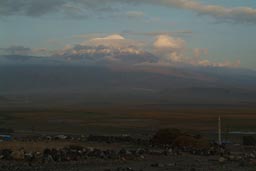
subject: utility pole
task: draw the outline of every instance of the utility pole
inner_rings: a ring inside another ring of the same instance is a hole
[[[222,145],[221,134],[221,118],[219,114],[218,121],[218,144],[221,145]]]

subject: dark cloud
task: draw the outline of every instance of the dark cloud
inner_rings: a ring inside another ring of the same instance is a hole
[[[87,18],[91,16],[95,16],[94,13],[97,13],[96,17],[103,18],[103,13],[114,13],[119,11],[119,8],[115,8],[112,3],[118,3],[118,1],[108,0],[92,0],[94,1],[88,0],[75,0],[71,1],[65,0],[13,0],[0,0],[1,3],[0,8],[0,17],[7,16],[11,16],[15,15],[24,16],[37,17],[45,15],[52,13],[58,13],[62,14],[67,17],[74,18]]]
[[[31,52],[31,48],[26,47],[22,46],[13,46],[6,48],[2,48],[0,49],[4,54],[13,55],[27,55]]]
[[[0,48],[0,54],[7,55],[24,55],[41,56],[46,56],[50,54],[51,53],[52,53],[51,51],[45,48],[33,48],[21,46],[9,46],[11,47],[4,48]]]
[[[3,16],[17,15],[30,16],[35,17],[40,16],[53,12],[59,11],[66,2],[65,0],[17,0],[1,0],[0,11],[0,15]]]
[[[224,21],[242,23],[251,23],[256,24],[256,9],[249,7],[239,7],[231,8],[218,5],[207,5],[199,2],[195,0],[75,0],[71,1],[65,0],[1,0],[0,12],[0,16],[6,16],[17,15],[30,16],[35,17],[45,15],[49,13],[62,13],[67,16],[72,17],[81,17],[96,16],[100,18],[104,18],[102,14],[105,13],[114,13],[120,10],[122,11],[125,5],[123,4],[130,4],[128,5],[139,4],[147,4],[158,5],[172,8],[176,8],[193,11],[201,15],[207,15],[215,18],[219,21]],[[91,13],[96,13],[96,15],[92,15]]]

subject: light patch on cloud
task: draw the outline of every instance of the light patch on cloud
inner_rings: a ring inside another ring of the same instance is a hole
[[[179,38],[176,38],[176,39],[170,36],[162,35],[161,35],[157,37],[154,43],[154,47],[158,48],[162,48],[164,49],[168,48],[175,49],[179,49],[183,47],[185,43],[185,41]]]
[[[164,63],[173,63],[182,62],[183,57],[183,53],[185,46],[186,42],[183,39],[179,38],[175,38],[171,36],[165,35],[160,35],[156,37],[153,43],[153,45],[152,49],[153,49],[152,53],[157,56],[159,57],[159,62]]]
[[[89,40],[83,41],[85,42],[80,43],[81,45],[96,46],[106,46],[119,48],[133,46],[141,48],[146,44],[142,41],[128,39],[119,34],[113,34],[108,36],[102,37],[96,37],[92,38]]]
[[[233,62],[229,61],[219,62],[212,62],[208,60],[204,59],[196,61],[194,61],[191,62],[191,64],[204,66],[208,67],[206,66],[221,67],[239,67],[240,65],[240,60],[235,61]]]
[[[179,38],[175,38],[171,36],[165,35],[159,35],[161,36],[157,36],[153,44],[153,53],[154,55],[159,57],[159,61],[155,64],[160,65],[174,65],[181,64],[199,66],[203,66],[224,67],[236,67],[240,66],[240,61],[230,62],[232,61],[217,62],[213,62],[207,59],[201,58],[204,56],[208,56],[209,52],[208,53],[208,49],[202,48],[197,48],[192,51],[194,56],[190,57],[186,56],[185,53],[188,49],[186,46],[187,42],[184,40]]]
[[[112,34],[114,35],[110,35],[105,37],[99,38],[95,38],[90,41],[97,41],[112,40],[122,40],[126,39],[122,36],[118,34]]]
[[[153,37],[161,35],[170,35],[168,36],[177,35],[189,35],[193,33],[191,30],[186,30],[170,31],[160,31],[144,32],[140,32],[132,31],[126,30],[128,31],[123,31],[122,34],[132,35],[139,36],[149,36],[149,37],[153,36]]]

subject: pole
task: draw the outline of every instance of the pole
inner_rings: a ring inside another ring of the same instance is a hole
[[[222,145],[221,134],[221,118],[219,114],[218,121],[218,141],[219,145]]]

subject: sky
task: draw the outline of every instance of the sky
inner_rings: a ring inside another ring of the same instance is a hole
[[[104,53],[112,49],[125,49],[125,52],[139,53],[143,51],[146,51],[158,57],[157,65],[175,64],[182,63],[191,65],[237,67],[256,69],[256,50],[255,46],[256,40],[256,0],[203,0],[43,0],[0,0],[0,54],[10,54],[44,56],[56,56],[86,54],[97,51],[99,46],[106,46]],[[117,60],[108,56],[108,60]]]

